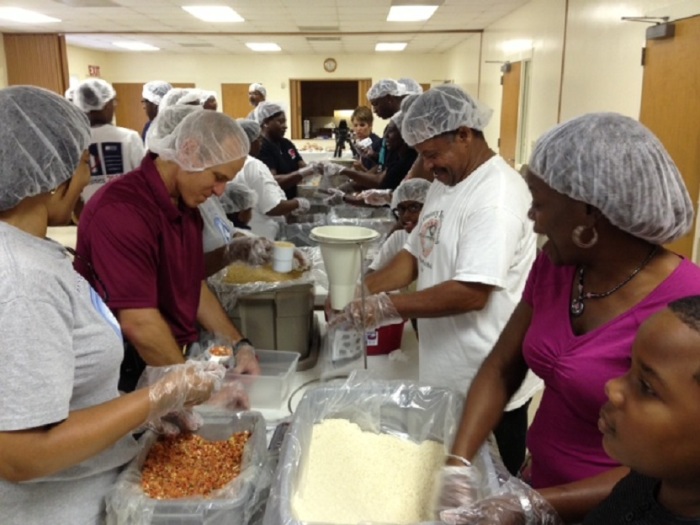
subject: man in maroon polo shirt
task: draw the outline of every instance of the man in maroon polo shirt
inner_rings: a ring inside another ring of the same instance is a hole
[[[188,115],[170,135],[149,137],[149,152],[138,169],[112,182],[96,193],[85,208],[79,222],[75,267],[93,286],[117,316],[127,341],[120,388],[126,391],[133,389],[144,364],[160,366],[184,362],[187,347],[198,340],[198,326],[229,338],[234,344],[237,371],[244,373],[260,373],[252,344],[238,332],[205,282],[205,268],[202,240],[203,223],[197,207],[214,193],[221,196],[226,185],[242,167],[249,147],[245,132],[233,119],[214,111],[202,111]]]

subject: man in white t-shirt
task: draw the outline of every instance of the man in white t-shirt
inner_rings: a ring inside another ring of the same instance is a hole
[[[419,220],[402,251],[384,268],[369,275],[366,284],[372,296],[366,298],[365,316],[374,327],[390,324],[402,318],[415,317],[419,319],[420,381],[465,393],[484,360],[496,342],[520,298],[536,252],[536,238],[527,215],[531,198],[523,178],[488,147],[482,132],[492,113],[455,85],[447,85],[432,89],[417,98],[407,111],[402,124],[402,133],[406,142],[422,154],[425,168],[436,177],[428,192]],[[541,381],[532,375],[512,398],[495,433],[504,462],[511,472],[516,471],[524,459],[528,404],[533,394],[541,388]],[[362,326],[362,302],[354,301],[347,306],[337,323],[351,323],[357,327]],[[386,292],[403,287],[417,277],[417,293],[388,296]]]
[[[145,154],[145,148],[141,138],[136,131],[121,127],[112,124],[116,103],[116,93],[112,85],[101,79],[89,79],[82,82],[76,89],[74,93],[74,104],[88,116],[91,127],[91,143],[89,147],[91,172],[91,179],[89,185],[83,190],[82,198],[85,203],[102,186],[112,178],[134,170],[139,167]]]

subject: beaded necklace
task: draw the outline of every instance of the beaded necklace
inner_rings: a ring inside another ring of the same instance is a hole
[[[654,246],[639,266],[636,267],[628,277],[611,289],[603,293],[587,292],[583,292],[584,280],[584,266],[579,266],[577,270],[578,275],[577,296],[571,299],[570,312],[573,317],[578,317],[583,314],[585,307],[584,300],[606,298],[621,288],[635,277],[651,260],[657,252],[659,246]]]

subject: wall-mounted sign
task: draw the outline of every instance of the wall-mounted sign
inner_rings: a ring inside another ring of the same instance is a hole
[[[89,76],[94,77],[100,77],[100,66],[96,65],[88,65],[88,68]]]

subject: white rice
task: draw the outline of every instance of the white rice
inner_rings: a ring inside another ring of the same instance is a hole
[[[359,426],[344,419],[330,419],[314,425],[308,456],[302,459],[302,477],[292,503],[293,513],[297,519],[306,522],[350,525],[365,522],[375,523],[408,524],[431,520],[430,510],[434,479],[445,458],[444,445],[430,440],[419,444],[395,436],[362,431]]]

